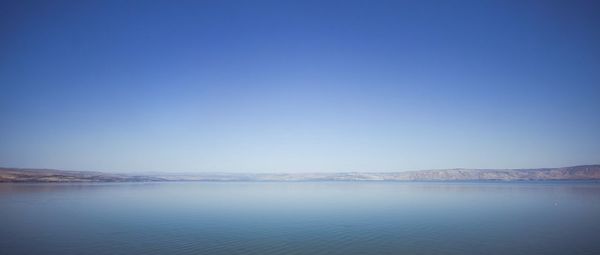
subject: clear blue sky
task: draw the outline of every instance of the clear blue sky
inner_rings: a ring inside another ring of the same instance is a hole
[[[119,171],[243,171],[269,172],[332,171],[389,171],[436,168],[503,168],[548,167],[600,163],[600,4],[594,1],[219,1],[1,1],[0,5],[0,166]]]

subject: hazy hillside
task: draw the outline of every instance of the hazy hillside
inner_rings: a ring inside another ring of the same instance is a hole
[[[0,168],[0,182],[128,182],[151,181],[483,181],[496,180],[511,181],[534,180],[600,180],[600,165],[587,165],[558,168],[526,169],[454,169],[375,173],[358,172],[342,173],[314,173],[272,174],[260,173],[256,174],[224,173],[176,174],[149,174],[141,175],[111,174],[99,172],[52,170],[46,169],[32,169]]]
[[[69,171],[49,169],[31,169],[9,168],[0,168],[0,182],[127,182],[150,181],[159,181],[161,180],[150,176],[142,176],[118,174],[111,174],[99,172],[83,171]]]

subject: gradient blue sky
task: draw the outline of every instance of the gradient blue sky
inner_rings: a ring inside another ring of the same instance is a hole
[[[1,1],[0,6],[0,166],[116,171],[217,171],[292,172],[311,171],[390,171],[436,168],[509,168],[548,167],[600,163],[600,5],[595,1]]]

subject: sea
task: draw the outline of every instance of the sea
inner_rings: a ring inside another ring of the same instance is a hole
[[[47,184],[0,183],[0,254],[78,254],[169,254],[255,254],[259,255],[282,254],[446,254],[560,255],[600,254],[600,182],[374,182],[182,182]]]

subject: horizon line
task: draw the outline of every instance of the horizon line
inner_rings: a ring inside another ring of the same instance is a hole
[[[306,171],[284,172],[269,172],[251,171],[247,172],[233,171],[170,171],[142,171],[130,172],[106,170],[74,170],[70,169],[48,168],[24,167],[12,167],[0,166],[0,169],[25,170],[43,170],[58,171],[75,172],[104,173],[128,175],[143,174],[276,174],[280,175],[291,174],[328,174],[351,173],[398,173],[407,172],[430,171],[455,170],[481,170],[485,171],[506,170],[529,170],[556,169],[580,167],[600,166],[600,163],[594,163],[592,164],[583,164],[555,167],[541,167],[519,168],[465,168],[461,167],[455,168],[442,168],[420,169],[406,170],[384,171]]]

